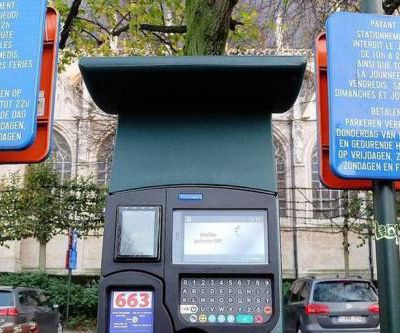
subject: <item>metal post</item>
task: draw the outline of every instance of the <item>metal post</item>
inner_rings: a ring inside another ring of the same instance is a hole
[[[373,196],[374,206],[375,223],[379,223],[378,233],[376,241],[377,263],[380,311],[380,324],[382,333],[389,333],[400,332],[400,267],[399,248],[397,244],[398,235],[388,234],[389,226],[395,226],[397,222],[397,218],[396,199],[393,181],[379,181],[373,181],[374,197]],[[366,13],[382,14],[382,0],[362,0],[362,11]],[[383,230],[383,235],[380,235],[380,230]],[[397,232],[397,228],[393,229]]]
[[[72,276],[72,270],[70,269],[68,269],[68,287],[67,296],[66,313],[66,317],[65,324],[67,325],[69,318],[69,314],[70,300]]]
[[[361,3],[361,11],[365,13],[370,13],[381,14],[383,13],[382,0],[363,0]]]
[[[382,333],[389,333],[400,332],[400,269],[399,248],[396,242],[396,237],[377,237],[376,243],[377,263],[380,311],[380,324]],[[374,211],[376,221],[385,231],[389,224],[393,226],[397,223],[396,218],[396,205],[394,183],[390,181],[374,181]]]

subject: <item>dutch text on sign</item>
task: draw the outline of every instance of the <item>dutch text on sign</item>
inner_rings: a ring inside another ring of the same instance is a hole
[[[23,0],[16,0],[12,1],[0,1],[0,150],[21,150],[30,146],[33,142],[36,132],[36,118],[39,88],[39,78],[43,45],[43,37],[46,8],[46,0],[27,1]]]
[[[332,170],[342,178],[389,179],[400,179],[400,43],[400,18],[386,16],[346,13],[338,13],[331,16],[327,25],[328,67],[330,127],[330,158]]]

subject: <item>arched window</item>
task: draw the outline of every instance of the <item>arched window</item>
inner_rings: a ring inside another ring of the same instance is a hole
[[[328,189],[320,182],[319,173],[318,150],[315,148],[312,155],[312,192],[313,214],[313,218],[322,218],[320,219],[332,218],[341,216],[344,212],[342,193],[342,191],[336,190],[332,190]]]
[[[111,170],[113,153],[114,145],[114,136],[110,135],[102,144],[97,156],[97,184],[100,186],[108,186]]]
[[[64,137],[60,134],[54,130],[53,137],[54,142],[53,147],[51,154],[46,163],[50,164],[53,168],[59,172],[62,181],[70,179],[72,174],[72,155],[70,147],[68,143]]]
[[[285,153],[282,145],[275,137],[274,142],[275,160],[276,164],[277,184],[278,189],[279,211],[281,217],[287,217],[287,188],[286,175],[287,177],[286,168],[286,164]]]

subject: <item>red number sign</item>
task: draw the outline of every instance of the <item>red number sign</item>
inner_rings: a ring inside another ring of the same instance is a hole
[[[135,292],[127,292],[113,292],[113,308],[131,308],[144,309],[152,307],[152,292],[141,291]]]

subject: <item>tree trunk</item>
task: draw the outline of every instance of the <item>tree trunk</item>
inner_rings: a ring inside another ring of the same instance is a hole
[[[39,270],[43,272],[46,270],[46,244],[40,243],[39,254]]]
[[[345,218],[343,230],[343,241],[344,257],[344,261],[345,277],[349,277],[350,273],[350,267],[349,260],[350,252],[349,235],[349,231],[348,220],[349,219]]]
[[[186,0],[186,10],[187,30],[185,50],[185,55],[220,55],[224,53],[230,27],[232,11],[239,0]]]

